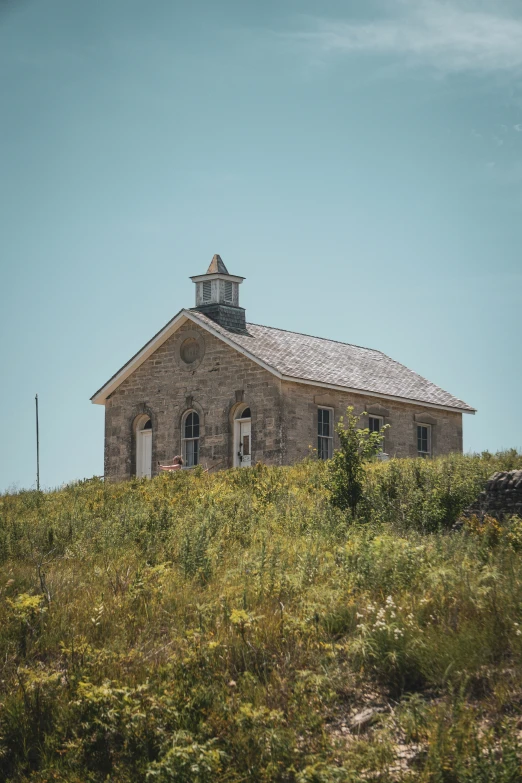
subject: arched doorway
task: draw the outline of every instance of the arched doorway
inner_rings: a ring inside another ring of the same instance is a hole
[[[234,419],[234,467],[250,467],[252,463],[251,450],[251,411],[249,406],[243,405],[236,411]]]
[[[137,418],[135,425],[136,447],[136,476],[139,478],[144,477],[151,478],[152,472],[152,423],[149,417],[144,414]]]

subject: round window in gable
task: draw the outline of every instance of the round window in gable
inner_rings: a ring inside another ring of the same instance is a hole
[[[180,354],[182,361],[186,364],[191,364],[198,360],[201,352],[199,343],[195,338],[189,337],[181,343]]]

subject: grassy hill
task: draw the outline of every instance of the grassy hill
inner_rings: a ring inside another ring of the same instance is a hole
[[[110,486],[94,480],[47,493],[25,492],[0,496],[0,781],[237,783],[244,781],[347,782],[373,780],[509,783],[522,780],[522,522],[469,524],[458,534],[449,530],[494,470],[522,467],[522,455],[510,454],[395,461],[366,467],[364,501],[355,520],[329,506],[323,464],[307,462],[292,468],[255,468],[208,475],[195,471]]]

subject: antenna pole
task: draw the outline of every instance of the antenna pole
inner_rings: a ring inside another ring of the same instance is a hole
[[[36,417],[36,443],[37,465],[37,478],[36,482],[37,486],[37,491],[41,490],[40,489],[40,480],[39,457],[39,426],[38,403],[38,394],[35,395]]]

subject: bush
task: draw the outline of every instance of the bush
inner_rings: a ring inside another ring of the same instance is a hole
[[[364,413],[359,416],[354,415],[352,406],[348,406],[346,420],[342,416],[337,426],[336,430],[340,443],[340,448],[335,451],[327,466],[327,480],[326,484],[331,493],[330,500],[333,506],[343,511],[350,510],[354,517],[364,493],[364,463],[375,457],[381,446],[384,438],[384,433],[388,425],[384,426],[380,432],[372,432],[367,428],[359,428],[359,423]]]

